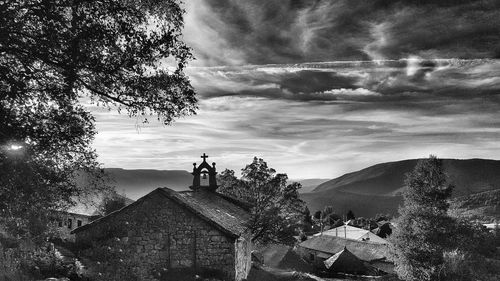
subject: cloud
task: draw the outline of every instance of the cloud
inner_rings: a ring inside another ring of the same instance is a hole
[[[495,0],[473,1],[418,1],[376,0],[372,1],[354,0],[331,1],[327,0],[307,1],[287,0],[244,1],[211,0],[187,1],[187,8],[185,39],[194,49],[197,60],[195,64],[200,66],[284,63],[298,63],[316,61],[400,59],[415,55],[428,59],[441,58],[494,58],[500,56],[500,3]]]
[[[350,89],[341,88],[339,89],[333,89],[326,91],[322,92],[325,94],[330,94],[336,96],[345,96],[349,97],[364,96],[381,96],[381,94],[376,92],[371,91],[367,89],[362,88]]]
[[[179,120],[171,126],[164,126],[154,123],[136,128],[134,120],[112,112],[101,112],[96,114],[99,133],[95,145],[102,161],[109,167],[170,169],[190,169],[192,163],[205,151],[211,156],[211,161],[217,162],[219,169],[230,168],[237,172],[255,156],[263,157],[273,167],[279,171],[288,173],[292,178],[332,177],[379,162],[397,160],[413,157],[424,157],[432,153],[445,157],[473,157],[498,158],[497,142],[500,130],[493,120],[499,120],[497,112],[484,112],[473,114],[464,114],[459,110],[437,114],[433,110],[421,111],[395,107],[383,108],[372,106],[352,108],[350,104],[340,103],[314,103],[292,100],[250,97],[227,96],[201,100],[199,115]],[[459,103],[456,108],[464,108]]]
[[[436,154],[440,157],[465,158],[473,157],[500,158],[498,150],[500,93],[500,61],[494,58],[499,56],[500,3],[495,0],[469,1],[335,0],[259,0],[253,1],[187,0],[185,39],[193,48],[197,59],[186,70],[200,99],[200,109],[197,115],[181,119],[169,127],[154,123],[146,125],[122,115],[91,107],[97,118],[98,133],[95,144],[101,160],[109,167],[170,169],[189,169],[202,153],[208,153],[220,169],[229,168],[238,171],[255,156],[263,157],[271,166],[293,178],[332,177],[380,162],[420,157]]]
[[[401,2],[394,6],[389,13],[383,17],[370,19],[370,33],[373,40],[362,49],[373,59],[406,57],[410,55],[417,55],[428,58],[451,58],[455,57],[468,58],[492,58],[497,57],[500,46],[500,6],[498,1],[467,1],[455,2],[454,6],[449,3],[440,5],[435,3],[425,3],[415,4]]]
[[[351,62],[319,62],[315,63],[259,65],[236,67],[200,67],[187,69],[197,91],[203,99],[225,96],[256,97],[270,99],[310,102],[345,103],[344,107],[354,110],[358,108],[375,107],[382,109],[405,108],[409,110],[441,111],[446,115],[449,105],[461,104],[468,113],[475,110],[474,103],[480,105],[484,109],[491,110],[498,105],[497,94],[500,87],[500,61],[496,60],[424,59],[413,55],[406,59],[371,62],[367,61]],[[491,101],[491,105],[486,105],[478,99]]]

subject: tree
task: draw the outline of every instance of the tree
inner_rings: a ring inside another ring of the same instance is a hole
[[[319,220],[320,228],[321,233],[323,231],[325,226],[327,225],[331,226],[332,225],[336,223],[334,222],[338,219],[338,215],[335,214],[334,211],[333,207],[329,205],[330,206],[325,206],[322,212],[321,211],[321,216]]]
[[[310,211],[307,206],[306,206],[303,213],[303,218],[302,225],[303,223],[303,228],[302,228],[304,232],[308,232],[311,230],[313,223],[311,216],[312,218]]]
[[[273,169],[268,167],[266,162],[263,159],[255,157],[252,163],[242,169],[242,175],[241,179],[237,179],[234,175],[234,171],[226,169],[218,178],[218,182],[220,186],[219,192],[246,202],[252,206],[251,211],[251,218],[247,224],[252,234],[252,241],[265,244],[271,242],[290,244],[296,241],[293,236],[297,234],[304,216],[305,207],[305,203],[298,198],[298,190],[302,186],[298,183],[287,184],[288,178],[286,174],[279,174]]]
[[[131,201],[125,195],[121,195],[116,192],[117,191],[112,191],[104,197],[99,207],[99,212],[104,216],[109,214],[126,206],[128,201]]]
[[[320,220],[322,216],[322,212],[323,211],[319,210],[315,212],[313,216],[314,219],[319,220]]]
[[[348,220],[355,219],[355,216],[352,210],[348,210],[347,214],[346,215],[346,219]]]
[[[397,227],[391,237],[395,259],[396,271],[400,278],[410,281],[419,280],[443,280],[442,272],[445,263],[444,253],[454,247],[453,238],[455,226],[455,221],[447,214],[448,206],[447,200],[451,197],[452,187],[447,184],[441,160],[431,155],[428,159],[420,160],[413,171],[407,174],[405,183],[407,188],[404,194],[404,205],[399,210],[400,217],[396,221]]]
[[[44,225],[51,211],[63,209],[75,203],[75,198],[88,197],[103,190],[102,182],[97,181],[100,167],[91,144],[95,134],[94,118],[81,102],[125,111],[131,116],[142,116],[145,123],[148,116],[154,115],[165,124],[169,124],[177,117],[193,114],[196,108],[196,99],[193,89],[183,71],[187,62],[192,58],[190,50],[181,40],[184,12],[176,0],[147,1],[102,0],[94,1],[74,0],[0,1],[0,89],[2,97],[0,101],[0,168],[2,175],[0,182],[0,216],[15,235],[35,235],[33,225]],[[93,183],[86,186],[77,184],[78,174],[92,175]],[[173,67],[166,67],[166,61],[173,62]]]

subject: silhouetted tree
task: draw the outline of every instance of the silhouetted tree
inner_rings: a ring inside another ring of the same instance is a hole
[[[313,218],[317,220],[321,219],[322,213],[322,212],[323,211],[319,210],[315,212],[313,216]]]
[[[30,229],[35,220],[44,224],[51,211],[65,208],[74,204],[74,198],[89,197],[104,188],[100,182],[86,186],[77,184],[78,173],[82,172],[96,180],[100,174],[95,151],[90,147],[95,134],[94,118],[89,112],[89,107],[81,103],[126,111],[131,116],[143,116],[143,121],[147,122],[147,116],[154,116],[166,124],[178,117],[194,113],[196,102],[194,91],[183,71],[191,56],[190,50],[181,40],[184,12],[175,0],[147,1],[102,0],[94,1],[61,0],[0,1],[0,169],[2,173],[0,181],[0,217],[13,233],[23,236],[38,235],[34,229]],[[164,64],[166,57],[174,64],[168,67]]]
[[[303,213],[303,231],[307,232],[310,231],[313,224],[310,211],[307,206],[306,206]]]
[[[218,182],[220,186],[220,192],[252,204],[251,213],[252,215],[248,225],[253,234],[252,240],[259,243],[263,243],[276,242],[290,244],[295,242],[293,236],[298,234],[297,230],[299,229],[303,219],[305,204],[298,196],[298,190],[302,186],[298,183],[287,184],[288,178],[286,174],[276,174],[275,170],[268,167],[266,162],[263,159],[255,157],[252,163],[242,169],[242,179],[237,179],[234,175],[234,171],[226,170],[218,177]]]
[[[352,210],[348,210],[347,214],[346,215],[346,219],[348,220],[355,219],[355,216]]]

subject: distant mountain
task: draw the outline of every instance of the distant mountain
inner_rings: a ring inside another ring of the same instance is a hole
[[[164,170],[142,169],[132,169],[110,168],[106,168],[105,172],[110,178],[112,183],[115,187],[117,192],[120,193],[124,192],[126,196],[135,200],[150,192],[158,187],[167,187],[178,191],[181,190],[187,190],[192,183],[193,176],[187,171],[181,170]]]
[[[299,193],[305,193],[310,192],[320,185],[321,184],[330,180],[331,179],[323,179],[316,178],[312,179],[290,179],[289,182],[298,182],[303,186],[301,187],[303,188],[299,189]]]
[[[302,199],[306,201],[311,211],[319,210],[330,204],[339,212],[345,212],[351,208],[357,216],[373,216],[377,213],[396,213],[397,207],[402,201],[401,193],[404,188],[405,173],[412,171],[419,159],[401,161],[378,164],[355,172],[349,173],[321,184],[311,192],[302,194]],[[466,196],[473,194],[500,188],[500,161],[496,160],[474,159],[463,160],[451,159],[443,159],[443,164],[450,183],[455,186],[453,197]]]
[[[110,178],[118,193],[124,192],[127,196],[135,200],[139,198],[158,187],[167,187],[178,191],[181,190],[187,190],[192,183],[193,176],[188,171],[180,170],[163,170],[141,169],[106,168],[105,172]],[[302,184],[302,188],[298,191],[302,192],[309,192],[315,188],[320,184],[330,180],[328,179],[303,179],[293,180],[293,179],[289,182],[298,182]]]

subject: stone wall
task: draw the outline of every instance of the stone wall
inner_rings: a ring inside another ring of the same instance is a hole
[[[85,215],[66,212],[58,212],[54,219],[51,223],[52,232],[56,233],[59,238],[71,241],[74,241],[75,237],[73,234],[70,234],[71,231],[79,227],[90,223],[90,216]]]
[[[235,246],[236,259],[235,268],[236,273],[235,280],[241,280],[247,277],[251,268],[251,250],[252,252],[250,236],[240,237],[236,240]]]
[[[235,276],[235,256],[236,248],[234,239],[227,236],[207,222],[196,216],[192,212],[160,194],[153,192],[118,212],[95,222],[88,227],[76,233],[76,242],[80,244],[93,245],[94,248],[100,248],[107,243],[119,239],[123,247],[118,249],[124,263],[134,265],[134,271],[140,280],[156,280],[161,272],[173,268],[189,268],[200,269],[207,268],[219,270],[225,274],[228,280],[233,280]],[[117,249],[109,249],[114,252]]]

